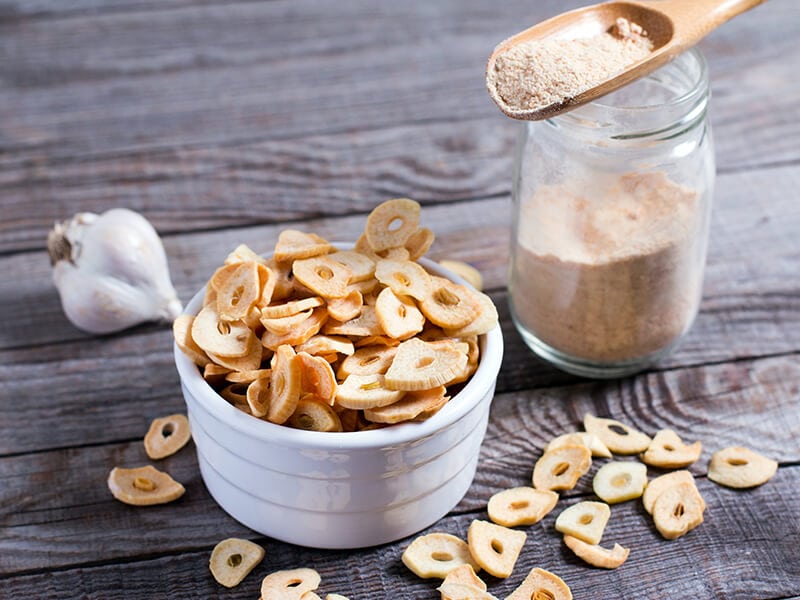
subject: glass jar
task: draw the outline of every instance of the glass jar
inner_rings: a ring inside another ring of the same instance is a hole
[[[707,68],[702,54],[694,48],[648,76],[594,102],[548,120],[525,123],[516,150],[513,189],[514,212],[509,285],[512,318],[525,341],[534,352],[565,371],[589,377],[617,377],[640,371],[671,351],[690,328],[700,303],[715,172],[711,127],[706,118],[709,95]]]

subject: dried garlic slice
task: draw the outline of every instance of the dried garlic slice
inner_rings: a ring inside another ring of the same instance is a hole
[[[247,400],[248,384],[238,383],[233,383],[218,391],[221,397],[235,405],[238,404],[247,404]]]
[[[378,321],[385,333],[390,337],[404,340],[423,330],[425,318],[411,297],[396,295],[390,287],[382,290],[377,299],[375,306],[375,310]]]
[[[227,374],[234,372],[230,368],[210,362],[203,368],[203,377],[209,385],[216,385],[225,380]]]
[[[343,379],[353,374],[358,375],[385,374],[392,363],[397,351],[397,346],[386,346],[370,345],[358,349],[340,363],[337,372],[338,379]]]
[[[391,389],[411,391],[433,388],[447,383],[453,379],[465,368],[467,361],[467,356],[452,343],[444,344],[440,342],[425,342],[417,338],[412,338],[398,345],[396,354],[385,376],[386,386]]]
[[[547,490],[538,490],[531,487],[517,487],[504,490],[493,495],[489,500],[487,509],[489,517],[493,522],[506,527],[513,527],[523,525],[532,525],[538,522],[554,508],[559,498],[558,493]]]
[[[653,506],[653,517],[655,526],[665,539],[674,539],[682,536],[702,523],[705,504],[694,483],[684,482],[671,486],[658,495]]]
[[[245,356],[251,350],[253,342],[256,338],[248,326],[240,320],[234,321],[224,321],[214,307],[210,305],[203,308],[194,319],[191,329],[191,336],[198,346],[204,350],[207,354],[232,358]]]
[[[208,357],[221,366],[240,372],[251,371],[259,368],[262,361],[262,355],[263,349],[257,337],[253,336],[249,341],[249,346],[245,355],[238,357],[229,357],[208,352]]]
[[[274,350],[283,345],[297,346],[307,341],[319,332],[328,319],[327,311],[324,308],[320,307],[314,309],[309,317],[300,322],[287,333],[282,335],[278,335],[268,330],[264,332],[261,338],[261,344],[266,348]]]
[[[409,252],[408,259],[416,261],[420,258],[429,250],[435,238],[434,232],[428,228],[419,228],[409,236],[405,244],[405,249]]]
[[[590,501],[581,501],[567,508],[560,513],[556,520],[555,527],[557,531],[580,539],[590,544],[599,544],[610,515],[610,507],[605,503]]]
[[[261,314],[260,322],[266,330],[278,336],[289,334],[294,328],[299,326],[312,315],[314,309],[310,308],[306,310],[285,317],[269,318],[263,317],[263,310]]]
[[[468,584],[443,582],[436,590],[440,592],[442,600],[498,600],[495,596],[476,586]]]
[[[342,431],[342,424],[339,417],[330,405],[320,400],[303,398],[299,400],[296,410],[288,419],[287,424],[294,428],[310,431],[327,432],[337,432]]]
[[[691,444],[686,444],[673,430],[663,429],[656,434],[646,451],[641,455],[641,459],[647,464],[659,468],[670,469],[687,467],[699,459],[702,449],[702,444],[699,440]]]
[[[425,269],[417,263],[409,260],[402,261],[385,259],[378,262],[376,266],[375,277],[380,283],[390,288],[399,296],[410,296],[418,300],[424,300],[430,293],[431,277]]]
[[[386,388],[385,376],[380,374],[371,374],[369,375],[350,375],[338,386],[335,401],[337,405],[347,408],[356,409],[371,409],[389,405],[401,399],[405,395],[404,391]]]
[[[313,569],[307,568],[299,568],[288,570],[282,570],[269,574],[262,580],[260,600],[309,600],[303,595],[318,589],[321,579],[319,573]]]
[[[457,329],[465,326],[472,322],[480,313],[481,307],[474,292],[465,286],[457,284],[447,279],[431,275],[428,294],[420,299],[420,309],[431,322],[445,329]]]
[[[573,432],[560,435],[550,441],[547,445],[544,450],[546,452],[554,448],[565,445],[582,444],[588,447],[591,451],[593,457],[611,458],[612,454],[602,441],[595,435],[585,432]]]
[[[695,482],[692,473],[686,470],[679,470],[659,476],[649,482],[642,495],[642,500],[643,506],[648,513],[652,514],[654,504],[658,496],[667,489],[679,483],[683,483],[687,482],[695,486]]]
[[[248,313],[250,309],[261,296],[261,289],[259,278],[258,263],[251,261],[232,264],[233,270],[221,285],[217,288],[216,307],[221,319],[232,321],[243,319]]]
[[[443,579],[454,569],[464,564],[469,564],[475,572],[480,571],[480,567],[471,554],[468,544],[459,538],[450,534],[437,532],[418,537],[405,549],[401,557],[402,561],[413,573],[422,578],[438,578]]]
[[[341,298],[348,294],[348,284],[351,274],[349,268],[325,256],[319,256],[300,260],[295,260],[292,266],[292,272],[296,281],[300,282],[314,293],[324,298]]]
[[[617,420],[605,418],[599,418],[587,413],[584,417],[584,426],[587,432],[596,435],[607,447],[611,452],[619,454],[637,454],[645,451],[651,443],[650,437]]]
[[[209,568],[215,580],[222,585],[228,588],[232,588],[238,585],[261,561],[265,555],[264,548],[248,540],[237,538],[228,538],[218,543],[212,551],[209,562]]]
[[[267,261],[245,244],[240,244],[225,258],[224,263],[226,265],[243,262],[254,261],[258,263],[266,265]]]
[[[525,532],[508,528],[489,522],[477,519],[472,521],[468,530],[468,544],[471,555],[482,568],[495,577],[506,578],[511,574],[527,537]]]
[[[246,395],[246,401],[253,416],[260,418],[266,416],[269,410],[271,378],[261,378],[256,380],[248,385]]]
[[[144,446],[148,457],[154,460],[162,459],[175,453],[183,447],[191,438],[190,426],[187,417],[182,414],[175,414],[154,419],[151,424],[144,438]]]
[[[111,470],[107,481],[109,489],[115,498],[126,504],[141,506],[163,504],[175,500],[184,494],[185,488],[166,473],[148,465],[132,469],[116,467]]]
[[[492,330],[497,324],[499,319],[496,307],[490,297],[481,292],[474,292],[474,296],[479,305],[479,314],[475,319],[466,325],[460,328],[450,329],[445,329],[445,333],[451,337],[464,338],[471,336],[476,336],[485,334]]]
[[[327,304],[327,310],[330,317],[338,321],[345,322],[357,318],[360,314],[364,303],[362,293],[356,289],[348,288],[347,294],[340,298],[329,298]]]
[[[338,251],[328,255],[329,259],[338,263],[348,268],[351,274],[349,284],[365,281],[370,279],[374,276],[375,266],[375,262],[368,256],[354,250],[346,250],[342,251]]]
[[[467,585],[485,592],[487,588],[486,584],[475,572],[471,564],[463,564],[450,571],[444,579],[443,584],[454,584]]]
[[[213,364],[203,349],[198,346],[191,336],[191,330],[195,317],[185,314],[177,316],[173,323],[173,334],[176,344],[182,352],[188,356],[197,366],[204,367]]]
[[[581,477],[588,471],[591,465],[591,452],[586,446],[577,444],[560,446],[544,453],[537,461],[534,467],[532,478],[533,487],[540,490],[568,490],[573,488]]]
[[[282,303],[266,306],[261,309],[262,319],[277,319],[297,314],[307,310],[315,308],[324,305],[325,301],[321,297],[314,296],[312,297],[289,301]]]
[[[334,247],[322,238],[315,234],[291,229],[285,229],[280,233],[274,249],[273,257],[276,262],[285,262],[308,258],[326,254],[334,250]]]
[[[299,363],[301,368],[301,388],[302,392],[310,393],[325,403],[332,404],[336,395],[337,383],[334,373],[330,365],[324,358],[317,356],[313,356],[305,352],[297,352],[296,359]]]
[[[603,465],[596,473],[593,479],[593,490],[598,497],[610,504],[618,503],[637,498],[641,496],[648,482],[646,466],[642,463],[630,461],[613,461]]]
[[[400,399],[387,406],[364,409],[364,415],[367,420],[378,423],[392,424],[414,419],[423,414],[431,411],[435,412],[445,404],[449,398],[446,394],[446,389],[443,385],[432,389],[412,392],[408,392]]]
[[[323,332],[328,335],[341,335],[358,337],[377,336],[383,335],[384,332],[377,318],[374,306],[364,305],[358,317],[345,322],[330,320],[324,327]]]
[[[629,555],[630,550],[617,543],[610,550],[597,545],[588,544],[582,540],[573,536],[565,535],[563,539],[565,543],[573,552],[577,556],[590,565],[607,569],[614,569],[622,565],[626,560]]]
[[[407,242],[409,238],[418,228],[421,209],[418,203],[410,199],[400,198],[383,202],[372,210],[367,219],[364,232],[366,239],[373,251],[378,252],[391,248],[402,247]]]
[[[319,334],[312,337],[295,348],[296,352],[306,352],[312,355],[318,355],[341,354],[348,356],[354,354],[355,350],[353,342],[344,336],[331,336]]]
[[[548,571],[538,568],[534,568],[529,573],[519,587],[514,590],[505,600],[572,600],[572,594],[570,589],[564,581],[556,575]]]
[[[282,424],[294,413],[300,396],[302,376],[300,364],[292,347],[288,345],[283,345],[278,347],[275,354],[270,385],[267,419],[275,424]]]
[[[709,466],[708,478],[718,484],[733,488],[749,488],[764,484],[776,473],[778,466],[777,462],[744,447],[729,447],[714,453],[711,458]]]
[[[254,370],[238,371],[231,371],[225,374],[224,380],[233,383],[243,383],[248,384],[258,379],[267,378],[271,376],[271,369],[252,369]]]

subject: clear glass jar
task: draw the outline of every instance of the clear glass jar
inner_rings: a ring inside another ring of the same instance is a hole
[[[709,95],[707,68],[702,54],[694,48],[649,76],[599,100],[548,120],[525,123],[516,149],[513,192],[514,210],[509,286],[512,318],[525,341],[537,354],[565,371],[591,377],[618,377],[641,370],[671,351],[690,328],[700,303],[715,172],[713,145],[707,114]]]

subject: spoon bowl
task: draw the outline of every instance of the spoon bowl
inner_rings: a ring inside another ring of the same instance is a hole
[[[616,90],[654,71],[697,43],[711,31],[731,18],[760,4],[766,0],[650,0],[635,2],[608,2],[585,7],[560,14],[512,36],[497,45],[487,61],[487,85],[490,96],[504,114],[515,119],[538,120],[549,118],[587,103]],[[495,69],[498,56],[521,43],[549,40],[571,40],[595,37],[610,31],[620,18],[641,26],[652,44],[652,51],[644,58],[626,67],[609,78],[599,80],[589,87],[558,102],[534,108],[520,108],[509,105],[490,82],[490,75]]]

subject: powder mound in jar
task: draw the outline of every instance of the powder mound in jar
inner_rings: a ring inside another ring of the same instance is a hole
[[[487,84],[491,93],[501,100],[510,110],[537,110],[553,104],[559,104],[604,81],[647,56],[653,49],[653,44],[642,27],[621,17],[609,32],[587,38],[534,40],[516,45],[497,56],[493,68],[487,75]]]
[[[577,184],[541,186],[521,207],[512,281],[513,310],[517,320],[543,342],[561,352],[580,359],[602,362],[620,361],[643,357],[667,347],[688,329],[699,305],[702,277],[702,248],[697,246],[697,232],[704,219],[698,192],[671,181],[663,171],[612,176],[580,189]]]

